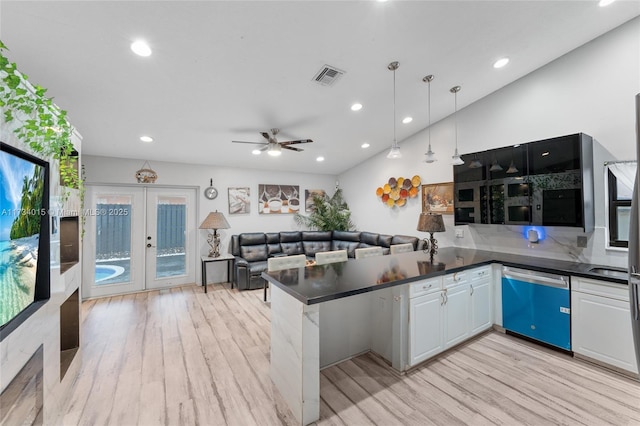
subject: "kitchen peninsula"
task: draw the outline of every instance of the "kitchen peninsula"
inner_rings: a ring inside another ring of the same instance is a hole
[[[404,371],[433,355],[454,346],[502,321],[500,291],[493,291],[500,286],[500,265],[506,265],[588,278],[604,279],[590,272],[592,265],[547,259],[457,248],[444,248],[439,251],[431,264],[428,253],[416,252],[354,260],[338,263],[263,273],[263,277],[271,283],[271,378],[301,424],[308,424],[319,419],[320,393],[320,369],[369,351],[375,352],[399,371]],[[410,302],[418,297],[434,295],[432,299],[425,298],[426,307],[431,299],[435,308],[449,310],[426,326],[418,306],[414,312]],[[443,340],[435,351],[422,353],[415,348],[424,346],[417,327],[442,330]],[[609,281],[622,285],[625,280],[607,277]]]

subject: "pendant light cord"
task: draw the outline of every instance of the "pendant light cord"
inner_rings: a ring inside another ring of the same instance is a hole
[[[456,152],[457,154],[458,144],[458,138],[457,111],[457,91],[455,91],[454,94],[454,118],[455,134],[456,148]]]
[[[393,130],[394,134],[393,145],[395,147],[397,147],[396,134],[396,68],[394,68],[393,71]]]
[[[430,129],[431,123],[431,117],[430,119],[431,113],[431,89],[430,84],[431,86],[431,80],[428,80],[428,128],[429,148],[428,147],[430,153],[431,149],[431,127]]]

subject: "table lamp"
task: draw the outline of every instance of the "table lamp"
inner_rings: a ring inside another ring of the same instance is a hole
[[[437,240],[433,237],[434,232],[444,232],[445,228],[442,215],[429,212],[422,212],[419,217],[419,220],[417,230],[423,232],[430,232],[430,240],[424,239],[425,245],[424,249],[425,254],[429,249],[430,256],[430,260],[433,264],[433,258],[436,253],[437,255]]]
[[[199,229],[213,230],[213,233],[209,233],[208,236],[207,241],[210,246],[209,257],[219,257],[220,253],[219,249],[220,245],[220,238],[216,231],[219,229],[228,229],[230,226],[221,212],[216,211],[214,212],[210,212],[200,226]]]

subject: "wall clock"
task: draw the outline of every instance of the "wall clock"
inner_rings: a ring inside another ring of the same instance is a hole
[[[215,199],[218,195],[218,191],[217,190],[213,185],[212,178],[210,181],[210,186],[204,189],[204,195],[207,199],[211,200]]]

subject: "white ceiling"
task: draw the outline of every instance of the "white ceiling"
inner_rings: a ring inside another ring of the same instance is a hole
[[[34,83],[44,86],[84,137],[83,154],[273,170],[338,174],[390,147],[393,137],[393,75],[386,65],[397,59],[397,138],[399,142],[427,126],[427,85],[421,81],[426,74],[436,75],[432,85],[432,123],[452,113],[454,99],[448,88],[462,85],[457,101],[460,109],[640,14],[640,0],[618,1],[603,9],[594,1],[304,1],[0,1],[0,39],[10,48],[9,56]],[[309,138],[315,143],[303,145],[304,153],[285,151],[280,158],[251,155],[252,145],[234,144],[230,140],[262,141],[258,132],[274,127],[282,128],[279,140]],[[325,63],[347,71],[333,87],[320,86],[311,79]],[[133,55],[128,46],[137,38],[147,39],[154,53],[146,59]],[[512,59],[508,66],[500,70],[492,69],[492,63],[504,54]],[[148,145],[137,138],[145,133],[156,138]],[[352,112],[349,106],[357,101],[365,106],[360,112]],[[408,125],[400,122],[407,114],[415,119]],[[372,145],[366,150],[359,147],[364,141]],[[324,156],[327,161],[316,163],[316,156]]]

